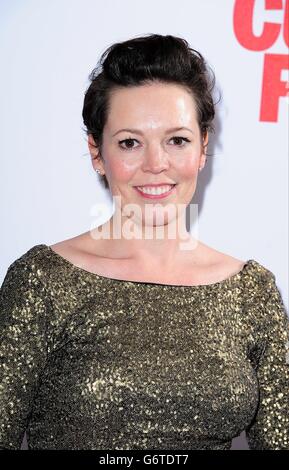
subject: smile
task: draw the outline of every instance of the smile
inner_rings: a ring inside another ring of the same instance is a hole
[[[135,188],[138,192],[140,194],[144,197],[149,198],[161,198],[166,197],[169,195],[174,191],[176,184],[172,185],[167,185],[155,187],[151,186],[141,187],[136,186]]]

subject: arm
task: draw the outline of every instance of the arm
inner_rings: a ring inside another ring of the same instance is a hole
[[[274,274],[270,271],[263,288],[264,296],[255,308],[261,308],[263,313],[261,322],[257,327],[261,329],[260,336],[262,339],[262,354],[259,360],[256,371],[259,384],[259,405],[255,416],[251,424],[246,430],[247,441],[250,449],[265,450],[277,450],[284,449],[289,450],[289,321],[281,295],[276,285]]]
[[[47,356],[46,327],[46,309],[43,288],[37,274],[37,270],[34,265],[30,266],[26,263],[17,260],[9,266],[0,291],[0,449],[20,449],[23,438],[30,416],[42,369],[44,368]]]

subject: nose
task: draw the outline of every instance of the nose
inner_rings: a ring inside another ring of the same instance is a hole
[[[145,152],[143,160],[142,169],[145,173],[149,171],[153,173],[158,173],[169,168],[169,163],[168,156],[164,150],[161,145],[149,145]]]

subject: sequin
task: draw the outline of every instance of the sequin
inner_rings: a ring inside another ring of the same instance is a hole
[[[46,245],[40,244],[32,247],[9,266],[0,290],[0,319],[1,333],[0,356],[0,449],[19,449],[26,429],[29,449],[101,449],[106,450],[149,449],[156,450],[186,449],[230,449],[232,439],[245,430],[250,449],[289,449],[289,365],[288,360],[289,322],[285,307],[273,273],[255,260],[248,260],[240,272],[216,284],[193,286],[170,285],[114,279],[91,273],[73,265]]]

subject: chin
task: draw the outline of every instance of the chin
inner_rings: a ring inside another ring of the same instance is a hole
[[[165,213],[157,213],[146,215],[143,213],[142,219],[143,221],[143,226],[160,227],[164,226],[163,227],[167,226],[172,223],[175,223],[177,220],[174,213],[171,217],[167,212]]]

